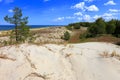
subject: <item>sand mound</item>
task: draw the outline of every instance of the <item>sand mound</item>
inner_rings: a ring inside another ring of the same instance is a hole
[[[90,43],[74,44],[70,44],[66,46],[62,45],[58,45],[50,44],[40,46],[27,44],[23,44],[18,46],[9,46],[0,48],[0,80],[120,80],[120,56],[119,58],[120,52],[120,47],[117,46],[112,44],[106,43],[97,43],[93,42],[95,43]],[[117,59],[116,56],[104,56],[105,51],[107,54],[108,55],[112,54],[113,50],[117,55]],[[103,54],[102,56],[99,54]]]

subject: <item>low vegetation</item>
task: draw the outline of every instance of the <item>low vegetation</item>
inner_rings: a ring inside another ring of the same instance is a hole
[[[67,41],[70,39],[70,34],[67,30],[61,38]]]
[[[117,54],[114,50],[111,54],[105,51],[106,52],[104,52],[101,54],[99,55],[105,58],[113,57],[119,60],[120,60],[120,54]]]

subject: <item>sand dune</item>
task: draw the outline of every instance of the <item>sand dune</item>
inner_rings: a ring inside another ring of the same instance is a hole
[[[37,45],[24,44],[17,46],[11,46],[1,47],[0,50],[0,80],[120,80],[120,55],[120,47],[109,43],[102,43],[92,42],[90,43],[74,44],[62,45],[48,44],[39,46]],[[114,52],[117,54],[117,58],[116,56],[101,56],[101,54],[106,53],[104,52],[109,53],[106,55],[110,55],[113,51]]]

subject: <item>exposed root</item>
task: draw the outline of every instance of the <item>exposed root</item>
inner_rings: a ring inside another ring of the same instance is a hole
[[[0,58],[3,59],[12,60],[10,61],[14,61],[17,60],[9,57],[5,54],[0,54]]]
[[[42,75],[38,73],[34,72],[33,72],[31,73],[24,78],[23,80],[24,80],[29,77],[37,77],[41,78],[45,80],[50,79],[48,76],[51,74],[46,75]]]
[[[66,54],[65,58],[69,57],[73,54],[70,53],[68,54]]]
[[[46,46],[43,46],[46,48],[50,51],[54,53],[56,52]]]
[[[25,55],[27,60],[32,68],[37,69],[36,67],[32,62],[27,55]]]

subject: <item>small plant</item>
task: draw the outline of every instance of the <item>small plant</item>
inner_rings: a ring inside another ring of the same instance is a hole
[[[120,60],[120,55],[115,52],[117,51],[113,51],[110,55],[109,53],[105,51],[106,52],[102,52],[104,53],[99,55],[105,58],[112,57],[113,57],[119,60]]]
[[[116,52],[114,51],[109,55],[112,57],[117,56]]]
[[[73,29],[72,26],[67,26],[65,27],[69,30],[72,30]]]
[[[109,57],[109,53],[105,51],[101,54],[99,55],[103,57],[105,58]]]
[[[70,34],[67,30],[64,34],[63,38],[62,36],[61,38],[67,41],[70,39]]]

